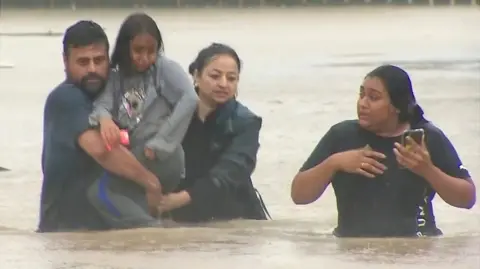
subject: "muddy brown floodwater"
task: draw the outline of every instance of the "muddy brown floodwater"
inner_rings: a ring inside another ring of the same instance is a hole
[[[331,189],[321,200],[309,206],[294,206],[289,197],[290,181],[318,140],[331,125],[344,119],[355,117],[355,101],[359,84],[366,73],[381,63],[388,62],[399,64],[411,73],[419,103],[424,106],[427,116],[446,132],[474,177],[480,177],[480,58],[480,9],[469,8],[394,8],[246,9],[148,10],[157,20],[164,35],[167,54],[176,59],[186,68],[199,49],[213,41],[225,42],[237,49],[245,64],[240,87],[240,100],[264,118],[258,167],[253,177],[275,220],[266,222],[241,221],[191,228],[151,229],[96,233],[60,234],[34,234],[38,219],[39,194],[41,181],[40,156],[42,133],[42,111],[46,95],[64,77],[61,56],[61,37],[0,37],[0,62],[13,65],[11,69],[0,69],[0,164],[13,170],[0,173],[0,268],[30,269],[87,268],[254,268],[397,268],[407,269],[428,268],[480,268],[480,213],[479,205],[468,211],[450,207],[437,197],[434,204],[439,224],[446,236],[433,239],[336,239],[329,234],[336,224],[336,205]],[[61,32],[77,19],[88,18],[96,20],[106,28],[113,44],[118,27],[128,11],[41,11],[4,11],[0,19],[0,32]]]

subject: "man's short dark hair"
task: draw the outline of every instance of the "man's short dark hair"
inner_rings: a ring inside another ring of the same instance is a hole
[[[109,49],[109,44],[107,36],[105,32],[102,27],[98,24],[92,21],[81,20],[74,24],[69,27],[65,32],[63,40],[63,51],[64,55],[68,55],[69,49],[88,46],[94,44],[102,43],[106,45],[107,53]]]

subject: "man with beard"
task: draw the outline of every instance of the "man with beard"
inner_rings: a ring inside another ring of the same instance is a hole
[[[87,200],[86,190],[103,171],[102,167],[125,178],[130,179],[144,187],[147,193],[155,195],[160,192],[160,186],[157,178],[140,164],[128,150],[120,146],[107,150],[105,145],[98,131],[91,129],[89,122],[89,116],[92,110],[93,100],[102,92],[108,76],[109,68],[109,59],[108,55],[109,45],[107,37],[103,29],[97,24],[91,21],[79,21],[66,30],[63,41],[63,52],[66,80],[59,85],[48,95],[44,109],[44,125],[42,159],[43,180],[41,198],[39,232],[69,231],[76,230],[101,230],[110,228],[101,219],[97,212]]]

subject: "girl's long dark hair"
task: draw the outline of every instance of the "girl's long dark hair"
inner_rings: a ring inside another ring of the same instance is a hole
[[[157,41],[159,54],[164,51],[164,45],[161,33],[155,21],[148,15],[144,13],[135,13],[128,16],[122,24],[119,31],[111,58],[111,62],[110,64],[111,68],[117,68],[126,71],[131,70],[132,66],[132,62],[130,54],[130,43],[138,34],[147,33],[153,37]]]

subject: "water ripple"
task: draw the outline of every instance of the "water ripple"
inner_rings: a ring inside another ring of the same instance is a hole
[[[354,67],[364,67],[377,66],[385,64],[392,64],[399,65],[407,69],[412,70],[456,70],[473,71],[480,72],[480,59],[453,59],[447,60],[429,59],[431,60],[426,59],[424,60],[377,60],[361,61],[339,62],[334,62],[318,64],[314,64],[313,67],[318,68],[322,68],[331,67],[335,68]]]

